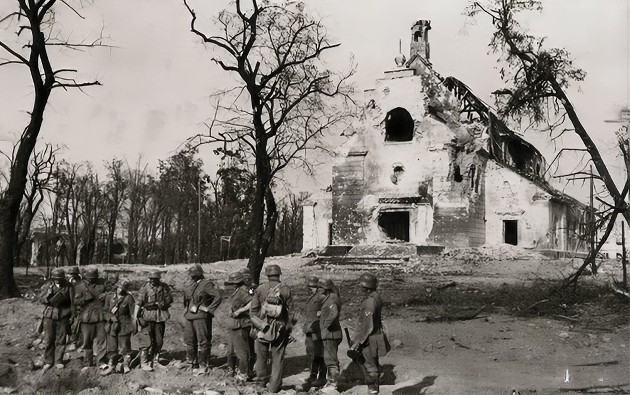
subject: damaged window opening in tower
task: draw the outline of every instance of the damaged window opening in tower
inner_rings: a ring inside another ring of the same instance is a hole
[[[394,211],[390,212],[382,212],[378,218],[378,224],[387,237],[389,239],[409,242],[409,231],[410,219],[408,211]]]
[[[506,244],[517,245],[518,243],[518,220],[504,220],[504,241]]]
[[[413,140],[414,126],[414,121],[410,114],[405,108],[397,107],[387,113],[385,121],[385,129],[386,133],[385,137],[385,141],[401,142]]]

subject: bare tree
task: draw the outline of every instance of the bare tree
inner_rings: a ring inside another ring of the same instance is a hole
[[[17,228],[15,234],[15,244],[14,261],[17,265],[23,252],[24,247],[31,234],[31,226],[40,206],[44,200],[46,192],[51,190],[54,176],[56,155],[59,149],[49,144],[45,144],[44,150],[35,153],[32,157],[27,185],[24,196],[17,219]]]
[[[489,45],[494,52],[502,55],[507,65],[500,70],[500,75],[507,86],[495,92],[500,115],[520,121],[531,121],[533,125],[542,126],[554,139],[567,132],[574,132],[580,139],[585,147],[574,149],[586,152],[597,171],[595,178],[603,184],[609,195],[608,204],[610,209],[607,216],[608,225],[596,248],[590,251],[581,268],[567,280],[567,284],[576,284],[578,278],[590,264],[595,269],[594,260],[613,227],[618,214],[622,214],[626,221],[630,222],[630,211],[625,200],[630,184],[630,176],[626,179],[624,187],[620,189],[617,185],[589,132],[582,123],[566,92],[571,81],[582,81],[586,74],[583,70],[575,67],[568,51],[562,48],[545,48],[543,38],[537,38],[527,33],[520,25],[516,17],[519,12],[542,9],[542,2],[535,0],[491,0],[487,4],[475,1],[467,9],[466,13],[472,17],[481,14],[490,17],[495,28]],[[571,176],[584,173],[584,170],[576,170]]]
[[[29,161],[41,130],[45,111],[52,91],[56,88],[68,89],[99,85],[99,81],[77,81],[73,76],[74,70],[66,68],[55,69],[51,63],[49,55],[50,49],[55,46],[70,48],[91,47],[102,45],[98,39],[90,43],[74,43],[54,32],[55,12],[62,7],[80,16],[69,0],[15,0],[15,10],[6,15],[0,17],[0,23],[16,25],[17,38],[15,43],[0,41],[0,52],[6,53],[6,58],[0,59],[0,66],[23,66],[31,76],[33,91],[33,103],[29,115],[29,122],[20,136],[14,160],[11,164],[8,186],[0,201],[0,298],[20,296],[13,275],[16,223],[27,182]],[[24,38],[25,42],[21,43],[22,36],[29,36]]]
[[[108,179],[105,184],[104,190],[107,232],[107,263],[113,263],[114,253],[114,244],[118,221],[122,213],[122,209],[128,194],[128,181],[123,172],[123,161],[119,159],[115,158],[106,165],[108,172]]]
[[[272,4],[266,1],[252,0],[243,5],[244,1],[236,0],[229,9],[221,12],[215,22],[219,30],[218,34],[206,34],[197,28],[197,15],[187,0],[185,4],[191,16],[191,31],[222,54],[214,60],[223,70],[236,76],[241,84],[234,90],[244,103],[237,100],[226,107],[231,116],[220,119],[215,117],[207,133],[195,136],[191,140],[223,144],[222,153],[246,157],[252,160],[256,182],[249,231],[253,246],[248,265],[254,279],[258,281],[268,249],[273,239],[278,214],[271,184],[279,172],[292,162],[304,162],[304,154],[325,131],[346,121],[351,114],[342,106],[331,108],[331,98],[349,99],[350,89],[347,81],[354,71],[353,66],[347,73],[337,74],[329,70],[320,57],[340,45],[331,41],[321,20],[307,13],[303,3]],[[222,109],[219,102],[217,113]]]

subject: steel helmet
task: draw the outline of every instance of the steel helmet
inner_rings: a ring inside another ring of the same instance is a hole
[[[333,281],[330,279],[325,279],[327,280],[323,280],[320,285],[321,287],[322,288],[328,291],[336,291],[336,288]]]
[[[307,286],[310,287],[318,287],[319,285],[319,278],[316,276],[309,276],[307,280]]]
[[[88,279],[94,279],[98,278],[98,269],[96,268],[90,268],[86,269],[84,277]]]
[[[274,264],[270,265],[269,265],[265,268],[265,272],[266,276],[270,277],[271,276],[279,276],[282,274],[281,269],[278,265]]]
[[[155,271],[151,271],[148,276],[149,279],[160,279],[161,277],[161,272],[158,270],[153,270]]]
[[[69,268],[68,273],[70,275],[75,275],[80,273],[79,268],[76,266],[74,266]]]
[[[51,274],[51,278],[54,279],[64,279],[65,277],[65,271],[61,268],[56,268],[52,270]]]
[[[238,271],[236,272],[230,273],[227,280],[226,279],[225,284],[239,284],[244,282],[244,274]]]
[[[195,265],[189,268],[188,271],[188,272],[191,277],[196,276],[203,277],[204,273],[203,269],[199,264],[195,264]]]
[[[378,280],[377,279],[373,274],[369,273],[365,273],[360,276],[359,281],[362,287],[375,290],[377,287]]]

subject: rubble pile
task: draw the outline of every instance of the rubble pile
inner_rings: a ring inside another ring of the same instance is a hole
[[[497,245],[484,245],[479,247],[461,248],[448,249],[443,252],[442,257],[471,262],[478,262],[500,260],[546,260],[548,258],[539,253],[516,246],[505,244]]]
[[[392,257],[400,258],[413,256],[417,255],[417,248],[414,244],[406,243],[380,243],[382,244],[359,245],[355,246],[348,252],[347,256],[362,257]]]

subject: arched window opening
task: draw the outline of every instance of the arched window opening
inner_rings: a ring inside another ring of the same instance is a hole
[[[403,108],[398,107],[388,112],[385,121],[385,129],[386,133],[385,137],[385,141],[395,141],[399,142],[406,141],[410,141],[413,139],[414,127],[414,121],[409,112]]]

